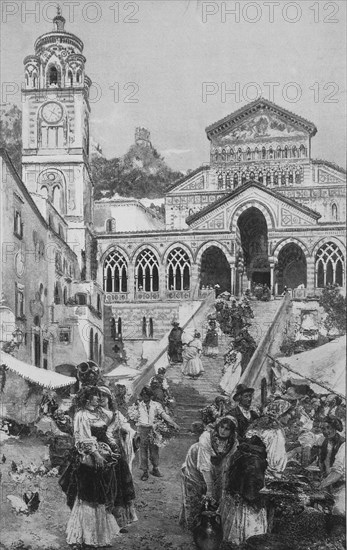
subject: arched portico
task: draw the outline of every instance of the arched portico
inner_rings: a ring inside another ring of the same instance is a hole
[[[204,250],[201,256],[201,260],[199,265],[200,269],[200,290],[209,287],[213,289],[215,285],[219,285],[221,292],[226,291],[231,292],[230,264],[221,248],[214,245],[211,245]]]
[[[237,222],[236,235],[236,240],[238,243],[238,272],[243,275],[243,282],[239,281],[238,288],[239,292],[245,289],[245,285],[255,284],[259,283],[271,286],[270,264],[268,256],[268,227],[266,218],[261,210],[256,207],[252,206],[240,214]]]
[[[277,285],[278,293],[282,293],[284,288],[285,287],[293,289],[298,287],[300,285],[304,285],[305,289],[307,286],[307,262],[303,247],[300,247],[298,243],[293,241],[285,244],[278,253],[277,276]]]

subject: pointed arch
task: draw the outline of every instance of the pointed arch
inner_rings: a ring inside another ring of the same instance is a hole
[[[267,225],[268,229],[274,229],[276,226],[275,215],[272,211],[268,205],[263,204],[258,200],[251,200],[247,199],[247,201],[238,206],[231,214],[227,225],[229,226],[232,233],[236,233],[237,222],[241,214],[248,209],[252,207],[256,208],[261,211],[265,218]]]

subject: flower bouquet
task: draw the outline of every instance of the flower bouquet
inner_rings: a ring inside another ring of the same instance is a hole
[[[164,420],[159,420],[153,425],[153,429],[150,434],[149,437],[151,443],[159,447],[165,447],[174,435],[175,429]]]

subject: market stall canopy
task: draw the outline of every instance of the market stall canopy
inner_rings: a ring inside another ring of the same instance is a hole
[[[108,373],[104,375],[104,377],[122,379],[132,379],[138,376],[139,375],[139,371],[135,369],[125,366],[118,366]]]
[[[282,366],[282,376],[286,370],[286,379],[290,378],[294,382],[306,379],[312,390],[317,394],[328,394],[330,390],[340,395],[346,396],[346,336],[344,335],[323,345],[290,357],[278,357],[277,360]],[[290,368],[300,374],[295,374],[284,368],[286,365]],[[317,384],[311,383],[309,379],[314,380]],[[321,383],[324,387],[318,384]]]
[[[51,371],[39,368],[24,362],[2,351],[0,353],[0,365],[4,365],[24,379],[50,389],[55,389],[72,385],[76,383],[76,379]]]

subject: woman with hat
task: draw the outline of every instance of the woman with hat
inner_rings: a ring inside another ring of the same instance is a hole
[[[253,409],[251,407],[253,396],[255,390],[254,389],[243,384],[237,385],[233,400],[237,403],[235,407],[230,410],[228,414],[229,414],[236,418],[238,426],[238,435],[239,439],[243,439],[244,436],[248,427],[252,422],[254,420],[259,417],[259,414]]]
[[[189,449],[187,453],[186,458],[181,470],[182,490],[183,499],[180,517],[180,524],[190,529],[194,527],[195,521],[197,516],[201,510],[201,504],[204,497],[219,502],[222,496],[224,473],[228,460],[235,452],[237,448],[236,422],[234,418],[225,416],[217,420],[214,426],[207,429],[201,434],[198,442],[193,444]]]
[[[194,379],[200,376],[204,371],[203,365],[200,357],[202,352],[201,334],[195,329],[193,338],[184,345],[182,355],[183,360],[182,373],[186,376],[188,376]]]

